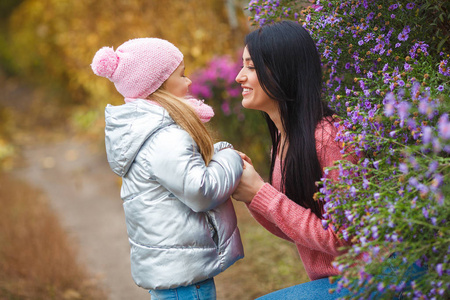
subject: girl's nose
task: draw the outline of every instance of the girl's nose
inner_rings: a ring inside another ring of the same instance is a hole
[[[186,77],[188,84],[189,87],[192,83],[192,81],[187,77]]]
[[[235,80],[237,83],[241,83],[245,81],[246,80],[246,76],[243,73],[243,69],[241,69],[239,73],[237,75],[235,79]]]

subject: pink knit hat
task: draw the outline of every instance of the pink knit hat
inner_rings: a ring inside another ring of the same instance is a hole
[[[156,91],[170,76],[177,68],[183,59],[183,55],[178,48],[168,41],[156,38],[140,38],[127,41],[117,48],[115,52],[112,47],[104,47],[97,51],[93,59],[91,66],[94,73],[99,76],[105,77],[114,83],[117,90],[120,93],[126,98],[144,98]]]

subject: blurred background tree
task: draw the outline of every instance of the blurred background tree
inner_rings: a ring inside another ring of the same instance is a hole
[[[90,67],[92,59],[97,50],[104,46],[111,46],[115,49],[125,41],[133,38],[153,36],[166,39],[178,46],[185,56],[188,76],[207,66],[210,60],[217,56],[229,55],[233,59],[242,59],[235,54],[242,48],[244,35],[250,30],[248,21],[243,9],[247,2],[235,0],[178,0],[156,1],[133,0],[121,1],[92,0],[74,1],[46,0],[10,0],[2,2],[2,15],[0,45],[0,71],[7,80],[12,76],[47,89],[41,96],[31,95],[24,106],[33,107],[27,111],[28,124],[46,124],[53,127],[62,123],[76,130],[100,140],[103,133],[103,111],[106,104],[122,104],[123,99],[110,82],[94,75]],[[244,128],[243,135],[249,137],[253,135],[251,122],[260,122],[258,112],[246,112],[247,118],[238,118],[234,115],[229,117],[225,122],[234,124],[232,128]],[[256,154],[256,165],[265,158],[260,150],[265,146],[264,141],[257,139],[251,149],[246,145],[234,145],[244,151],[250,151],[249,155]],[[233,139],[233,133],[218,124],[222,121],[216,120],[218,134],[217,139],[231,139],[235,142],[243,142],[245,138]],[[205,100],[217,103],[215,107],[221,107],[223,93],[214,93],[213,97]],[[0,103],[4,108],[12,105],[11,101],[3,99]],[[215,111],[218,120],[223,116],[223,110]]]

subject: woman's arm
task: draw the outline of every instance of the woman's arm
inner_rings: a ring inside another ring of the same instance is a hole
[[[341,239],[340,239],[330,226],[326,231],[323,227],[321,220],[312,211],[297,204],[282,193],[269,184],[264,183],[252,166],[246,164],[242,179],[237,189],[233,195],[235,199],[247,203],[252,215],[257,216],[257,220],[270,231],[276,235],[307,247],[334,255],[340,254],[339,247],[351,244]],[[321,138],[318,149],[319,160],[322,167],[332,166],[336,160],[343,159],[340,145],[332,139],[328,133],[325,138]],[[335,180],[339,174],[335,171],[329,172],[328,177]],[[357,158],[349,155],[346,159],[356,164]]]
[[[244,202],[249,206],[255,196],[264,185],[265,183],[259,175],[251,164],[250,158],[243,153],[238,152],[243,160],[244,162],[244,169],[239,186],[232,195],[235,200]],[[277,227],[273,222],[269,222],[265,216],[259,212],[255,210],[249,208],[250,212],[255,219],[264,227],[270,232],[275,235],[279,237],[287,240],[291,242],[293,241]]]
[[[340,254],[339,248],[349,244],[345,241],[339,238],[331,228],[331,226],[325,230],[320,219],[309,209],[304,208],[291,200],[285,195],[277,190],[271,185],[266,183],[254,197],[249,206],[250,210],[259,214],[264,217],[266,221],[273,224],[291,240],[295,243],[302,245],[311,249],[323,252],[336,256]]]

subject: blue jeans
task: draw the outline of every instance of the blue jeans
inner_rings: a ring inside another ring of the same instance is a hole
[[[281,299],[286,300],[319,299],[324,300],[337,299],[351,293],[348,289],[343,289],[339,292],[335,292],[331,295],[328,291],[333,288],[337,288],[337,281],[330,283],[328,278],[321,278],[323,279],[316,280],[284,289],[276,291],[256,299],[259,300],[272,300]],[[426,272],[426,267],[420,267],[415,263],[408,268],[403,280],[406,282],[406,287],[409,287],[412,281],[417,279]],[[393,266],[386,269],[380,276],[393,278],[393,282],[395,281],[396,277],[395,267]],[[372,299],[381,299],[382,293],[378,294],[372,293]],[[400,294],[392,300],[397,300],[403,298],[401,294]],[[395,257],[395,253],[391,256]]]
[[[342,289],[339,293],[335,292],[331,294],[327,291],[331,288],[336,288],[337,284],[336,282],[332,284],[330,283],[328,278],[323,278],[321,279],[312,281],[302,284],[280,290],[271,293],[256,299],[261,300],[273,300],[277,299],[290,300],[313,299],[327,300],[332,299],[336,299],[343,296],[348,294],[350,291]]]
[[[216,300],[216,290],[214,280],[213,278],[207,280],[194,284],[188,286],[171,289],[159,290],[150,290],[151,298],[153,300]]]

